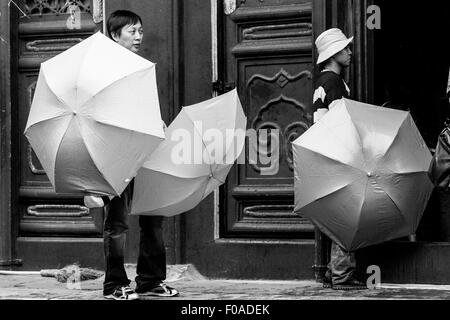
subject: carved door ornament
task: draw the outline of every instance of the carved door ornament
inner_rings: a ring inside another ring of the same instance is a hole
[[[92,16],[93,14],[93,20],[95,24],[99,23],[103,21],[103,4],[104,4],[103,0],[93,0],[93,11]]]
[[[69,10],[73,10],[76,5],[81,12],[91,12],[90,4],[90,0],[19,0],[21,1],[16,0],[19,4],[18,8],[22,4],[24,7],[24,11],[26,15],[31,16],[40,16],[50,14],[58,15],[67,13],[71,14]],[[12,0],[11,3],[16,4]],[[97,1],[99,0],[94,0],[94,2]]]
[[[223,1],[224,9],[224,13],[227,15],[229,15],[233,13],[236,9],[236,0],[225,0]]]
[[[81,11],[78,5],[72,3],[68,5],[67,10],[66,12],[70,15],[66,22],[66,24],[67,28],[71,30],[76,29],[81,29]]]
[[[224,10],[225,15],[229,15],[233,13],[236,9],[236,0],[223,0]],[[242,4],[246,3],[246,0],[239,0],[240,4]],[[259,0],[260,3],[262,3],[265,1],[263,0]]]

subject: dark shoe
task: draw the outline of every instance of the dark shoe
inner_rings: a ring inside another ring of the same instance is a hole
[[[105,299],[122,300],[135,300],[139,298],[138,294],[131,288],[127,286],[123,286],[116,288],[114,292],[110,294],[104,296]]]
[[[361,290],[368,289],[365,283],[362,282],[354,278],[350,278],[350,279],[342,283],[334,284],[332,285],[332,289],[337,290]]]
[[[326,274],[323,279],[323,288],[332,288],[332,281],[330,277]]]
[[[151,288],[144,291],[142,291],[138,289],[137,291],[140,296],[152,296],[167,297],[171,297],[176,296],[180,293],[175,289],[166,285],[166,284],[161,282],[154,287]]]

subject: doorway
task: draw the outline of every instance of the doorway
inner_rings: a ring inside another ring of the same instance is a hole
[[[448,44],[448,32],[450,28],[450,2],[439,1],[436,5],[416,6],[405,0],[395,1],[378,0],[374,2],[381,8],[381,29],[375,31],[374,44],[374,62],[375,104],[398,109],[409,110],[426,143],[431,150],[435,147],[439,133],[443,128],[445,119],[449,116],[449,102],[446,96],[447,81],[449,76],[450,56]],[[450,205],[450,194],[442,193],[435,191],[432,196],[425,211],[416,235],[418,241],[450,241]]]

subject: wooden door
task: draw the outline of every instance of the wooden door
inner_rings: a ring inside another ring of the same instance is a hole
[[[12,96],[12,134],[13,158],[12,171],[13,177],[14,227],[16,256],[21,260],[24,269],[36,269],[48,267],[59,267],[73,262],[93,267],[103,267],[102,248],[102,209],[90,210],[84,207],[81,195],[56,195],[37,157],[23,134],[27,120],[41,63],[76,44],[92,34],[102,25],[100,20],[102,12],[100,1],[88,0],[67,1],[63,0],[41,1],[23,0],[11,5],[13,27],[11,32]],[[94,23],[94,16],[99,24]]]
[[[246,162],[232,167],[226,182],[217,192],[206,199],[185,217],[185,231],[186,246],[184,256],[185,261],[196,265],[200,272],[213,277],[289,279],[313,278],[314,250],[314,228],[307,220],[293,213],[294,194],[293,183],[293,161],[290,143],[308,129],[312,122],[313,56],[313,2],[300,0],[257,0],[235,1],[212,1],[213,25],[212,33],[213,71],[216,93],[222,93],[236,87],[248,120],[246,128],[256,131],[266,129],[273,133],[278,132],[278,146],[275,139],[260,139],[258,146],[267,157],[278,154],[265,164],[260,159],[252,164],[250,155],[255,147],[249,139],[246,143]],[[216,61],[218,66],[216,74],[214,67]],[[216,21],[213,12],[217,12]]]
[[[223,82],[236,86],[248,121],[247,126],[249,133],[246,148],[245,164],[236,165],[230,173],[221,197],[220,213],[222,220],[221,238],[235,237],[308,239],[313,237],[313,228],[308,220],[293,213],[294,194],[293,189],[293,158],[291,143],[310,127],[312,121],[310,110],[312,98],[312,2],[285,0],[283,1],[241,1],[239,8],[233,13],[223,19],[223,40],[220,47],[224,55],[221,64]],[[252,132],[257,133],[258,141],[253,140]]]

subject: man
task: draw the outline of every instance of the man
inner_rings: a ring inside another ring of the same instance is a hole
[[[341,75],[344,69],[350,65],[352,53],[349,46],[354,37],[347,39],[341,30],[336,28],[332,28],[324,32],[318,36],[315,43],[319,54],[317,63],[322,69],[316,83],[313,98],[314,118],[314,122],[317,122],[329,109],[333,107],[333,101],[343,98],[349,98],[350,94],[350,90]],[[331,287],[337,290],[343,290],[366,289],[366,285],[356,279],[355,275],[356,267],[354,252],[345,252],[337,243],[332,242],[331,249],[331,255],[324,281],[324,287]]]
[[[108,197],[85,196],[84,201],[86,206],[90,208],[105,206],[104,237],[104,250],[106,266],[105,279],[103,286],[104,297],[108,299],[123,300],[134,300],[142,296],[158,296],[169,297],[178,295],[178,291],[163,283],[166,277],[166,256],[163,238],[163,217],[157,216],[139,216],[140,238],[139,254],[137,264],[136,291],[129,287],[130,281],[127,276],[124,266],[124,254],[126,239],[126,234],[128,229],[127,218],[130,208],[133,191],[133,179],[122,194],[109,200]],[[108,36],[119,44],[137,54],[142,44],[143,34],[142,19],[131,11],[119,10],[112,13],[107,21],[107,28]]]

